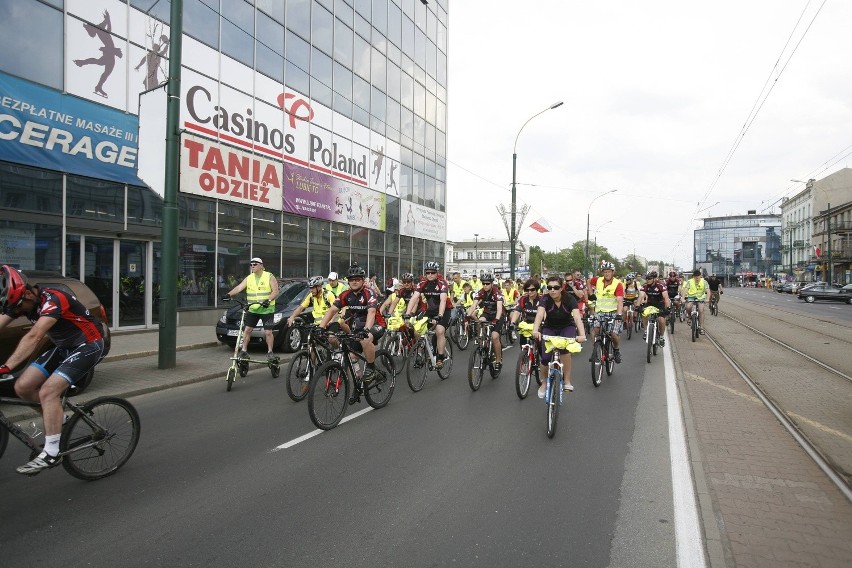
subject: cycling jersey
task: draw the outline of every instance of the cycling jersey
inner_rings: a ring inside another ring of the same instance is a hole
[[[715,279],[711,277],[711,278],[707,280],[707,284],[710,290],[716,293],[719,289],[722,281],[717,278]]]
[[[513,310],[520,313],[524,322],[529,323],[534,323],[536,317],[539,301],[531,301],[528,296],[522,296]]]
[[[425,315],[429,317],[436,317],[440,312],[441,298],[441,294],[448,294],[449,290],[446,282],[439,279],[430,281],[428,280],[419,282],[415,290],[419,292],[426,304],[426,310]],[[445,304],[448,309],[452,307],[451,300],[447,297]]]
[[[313,304],[312,315],[316,321],[320,321],[329,308],[334,303],[335,299],[334,295],[329,292],[322,292],[317,296],[310,294],[302,301],[301,306],[304,309]]]
[[[561,330],[567,327],[574,327],[575,323],[572,314],[573,309],[579,309],[577,299],[570,294],[565,294],[560,306],[557,306],[555,301],[549,296],[542,296],[538,305],[545,309],[545,317],[541,327],[553,330]]]
[[[654,284],[646,284],[642,289],[647,296],[647,304],[659,308],[663,308],[665,304],[663,297],[663,293],[668,289],[659,282],[655,282]]]
[[[347,308],[344,318],[353,330],[364,328],[369,310],[378,308],[378,303],[375,295],[369,290],[363,287],[356,292],[348,289],[343,291],[339,297],[335,300],[333,305],[339,309]],[[381,316],[377,312],[376,317],[376,323],[382,324],[379,320]]]
[[[680,279],[675,278],[673,279],[666,279],[665,283],[670,299],[679,294],[679,290],[681,285]]]
[[[641,287],[635,282],[631,284],[625,284],[624,289],[624,297],[625,301],[632,301],[638,298]]]
[[[103,335],[99,323],[84,305],[78,301],[76,297],[64,291],[47,288],[39,289],[39,305],[29,314],[24,314],[33,324],[41,317],[52,318],[58,321],[47,331],[47,336],[58,348],[75,348],[83,344],[103,339]]]
[[[483,288],[476,293],[475,298],[479,303],[478,304],[483,310],[483,315],[486,319],[491,320],[496,319],[497,315],[497,308],[498,302],[503,302],[503,298],[502,295],[498,289],[492,287],[492,288],[489,292]]]
[[[620,280],[613,278],[609,285],[606,285],[603,277],[593,277],[589,282],[590,288],[595,288],[596,300],[596,313],[609,313],[617,311],[617,297],[624,297],[624,287]]]

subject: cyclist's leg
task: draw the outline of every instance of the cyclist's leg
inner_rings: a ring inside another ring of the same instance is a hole
[[[704,304],[703,302],[699,302],[697,307],[698,311],[699,319],[699,326],[702,331],[703,331],[704,327]]]
[[[436,336],[437,355],[439,359],[443,359],[445,357],[446,349],[446,329],[449,324],[449,315],[445,312],[442,318],[437,318],[437,323],[435,328]]]
[[[563,366],[564,389],[566,390],[573,391],[573,386],[571,380],[571,363],[572,361],[570,352],[564,352],[560,351],[560,360]]]

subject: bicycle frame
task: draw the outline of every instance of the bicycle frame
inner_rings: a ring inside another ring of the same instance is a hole
[[[226,373],[227,391],[230,391],[238,373],[241,378],[247,376],[249,368],[247,364],[252,363],[261,364],[269,368],[274,379],[280,372],[280,358],[277,356],[271,359],[261,360],[254,360],[249,357],[243,358],[239,356],[244,338],[245,334],[245,320],[246,314],[252,306],[262,306],[262,303],[258,302],[249,303],[238,300],[234,300],[241,308],[241,315],[238,327],[233,356],[230,358],[231,364]]]

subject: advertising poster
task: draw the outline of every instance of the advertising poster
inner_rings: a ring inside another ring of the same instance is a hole
[[[181,150],[180,192],[182,192],[280,211],[282,206],[281,163],[202,138],[186,134],[182,137]]]
[[[284,163],[284,211],[290,213],[380,230],[385,230],[386,216],[386,198],[385,194],[370,190],[317,171],[293,164]]]
[[[400,234],[441,242],[446,241],[446,214],[436,210],[407,201],[402,199],[400,213]]]
[[[139,181],[136,175],[138,118],[134,116],[85,101],[36,84],[0,73],[0,160],[46,168],[91,177],[139,185]]]

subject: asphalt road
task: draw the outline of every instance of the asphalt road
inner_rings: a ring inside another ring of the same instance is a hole
[[[458,354],[452,376],[442,383],[434,373],[421,393],[410,393],[403,375],[388,407],[365,413],[333,430],[279,451],[273,449],[313,431],[305,402],[293,403],[287,398],[283,381],[256,370],[227,394],[224,381],[215,380],[133,398],[142,419],[142,438],[133,459],[115,476],[96,482],[80,482],[59,469],[28,479],[14,473],[14,467],[27,460],[22,446],[13,439],[0,465],[4,523],[0,526],[3,566],[449,566],[674,566],[675,541],[662,354],[650,366],[643,363],[644,343],[623,340],[624,363],[596,390],[590,382],[586,351],[574,358],[576,391],[568,397],[554,440],[545,438],[545,408],[534,392],[523,402],[515,396],[513,366],[518,348],[505,351],[506,366],[500,378],[486,381],[478,392],[470,392],[465,375],[469,350]],[[347,416],[367,407],[363,403],[348,409]]]
[[[733,297],[742,298],[757,304],[778,308],[799,314],[822,318],[827,320],[852,324],[852,306],[841,302],[820,300],[809,305],[795,295],[786,293],[779,293],[762,289],[740,288],[725,289],[721,299],[722,304],[727,297]]]

